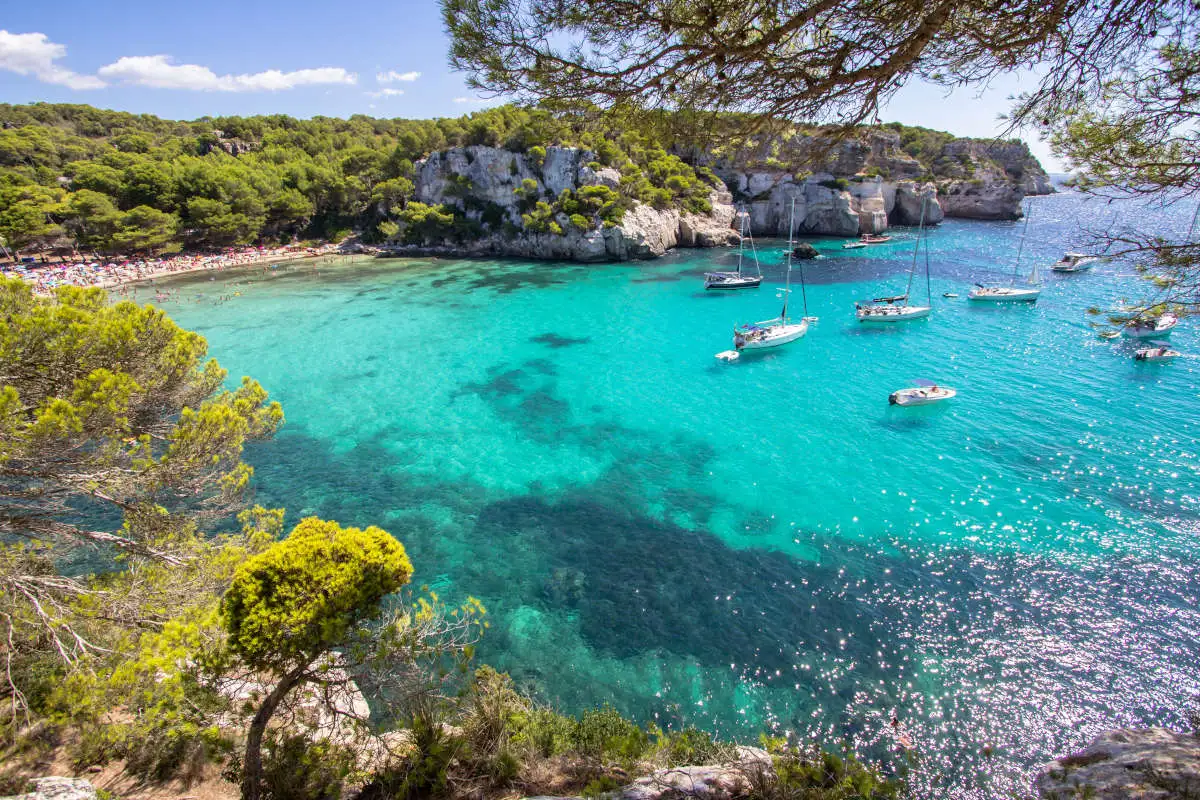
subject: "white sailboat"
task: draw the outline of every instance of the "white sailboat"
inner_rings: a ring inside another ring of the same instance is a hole
[[[763,278],[754,243],[748,227],[748,214],[744,209],[739,211],[741,240],[739,246],[737,268],[736,272],[713,272],[705,273],[705,289],[729,289],[752,288],[758,287],[762,283]],[[743,275],[743,267],[745,243],[750,240],[751,252],[755,267],[755,275]]]
[[[1026,215],[1012,277],[1009,285],[993,286],[979,285],[968,294],[968,300],[986,302],[1036,302],[1041,291],[1040,272],[1036,261],[1024,285],[1018,285],[1017,280],[1019,272],[1020,260],[1032,210],[1031,204]]]
[[[753,323],[749,323],[735,327],[733,339],[735,352],[764,349],[783,345],[803,337],[807,332],[809,325],[809,319],[806,315],[798,322],[792,321],[787,314],[790,296],[790,282],[793,242],[795,200],[793,200],[789,225],[789,242],[786,261],[787,269],[781,314],[777,318]],[[805,294],[805,311],[807,311]]]
[[[1122,329],[1122,334],[1128,338],[1143,339],[1169,335],[1172,330],[1178,323],[1178,316],[1170,312],[1166,312],[1157,316],[1149,317],[1141,317],[1130,322]]]
[[[859,322],[896,322],[927,317],[932,311],[932,299],[930,282],[928,242],[925,249],[926,261],[927,305],[911,305],[909,301],[916,269],[918,255],[924,235],[925,208],[927,200],[923,198],[918,236],[909,273],[906,291],[903,295],[874,298],[870,303],[856,303],[856,317]]]

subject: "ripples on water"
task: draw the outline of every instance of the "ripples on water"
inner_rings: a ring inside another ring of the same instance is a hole
[[[847,741],[894,768],[908,770],[921,796],[990,797],[1026,790],[1032,769],[1113,725],[1180,724],[1196,692],[1198,502],[1196,361],[1137,366],[1129,343],[1100,341],[1083,313],[1134,292],[1126,266],[1106,263],[1083,275],[1051,275],[1036,307],[982,308],[940,296],[1009,273],[1021,224],[948,221],[932,233],[934,316],[902,327],[870,329],[853,321],[853,301],[903,289],[913,232],[886,246],[846,252],[835,239],[816,241],[827,257],[804,265],[810,311],[821,318],[804,340],[732,366],[715,362],[736,323],[776,314],[782,274],[780,242],[762,248],[768,283],[755,292],[698,292],[698,275],[731,259],[728,251],[685,251],[649,263],[603,266],[414,259],[244,274],[243,296],[221,303],[222,284],[193,279],[177,282],[186,302],[165,304],[182,324],[202,331],[231,375],[254,374],[284,405],[289,423],[275,441],[251,447],[261,501],[354,524],[382,524],[406,543],[422,580],[453,596],[475,593],[489,605],[494,623],[481,656],[567,711],[608,701],[644,720],[703,726],[747,739],[763,729]],[[1124,208],[1065,195],[1036,199],[1025,253],[1047,264]],[[888,407],[888,392],[927,377],[959,389],[951,405],[920,410]],[[1133,212],[1166,232],[1186,231],[1191,208]],[[887,722],[895,712],[918,746],[901,754]],[[1180,349],[1200,354],[1200,339],[1188,321],[1171,338]]]

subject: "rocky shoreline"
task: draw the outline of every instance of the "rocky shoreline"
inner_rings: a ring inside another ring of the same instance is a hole
[[[925,224],[936,224],[946,217],[988,220],[1019,219],[1024,196],[1054,192],[1047,175],[1023,143],[955,140],[943,146],[939,178],[929,175],[930,167],[902,151],[898,134],[874,132],[865,140],[844,141],[818,158],[807,151],[785,152],[787,167],[778,158],[725,160],[701,157],[695,166],[711,168],[715,185],[709,194],[709,213],[695,213],[634,202],[618,223],[595,221],[588,230],[573,224],[563,212],[553,218],[561,233],[527,229],[522,220],[523,200],[531,195],[548,200],[589,187],[621,188],[622,175],[616,168],[600,166],[591,150],[561,146],[546,147],[537,156],[483,145],[453,148],[433,153],[415,165],[414,200],[427,205],[449,209],[482,228],[474,237],[432,237],[415,243],[404,229],[381,248],[389,255],[494,256],[587,262],[622,261],[655,258],[676,247],[714,247],[737,243],[736,206],[746,208],[752,234],[785,237],[794,200],[797,234],[853,237],[865,233],[879,233],[894,225],[918,225],[924,206]],[[798,167],[815,161],[819,171],[811,172]]]

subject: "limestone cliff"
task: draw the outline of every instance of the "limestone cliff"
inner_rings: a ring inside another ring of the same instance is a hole
[[[791,200],[796,197],[797,229],[807,233],[838,235],[877,232],[892,224],[915,225],[919,220],[922,198],[927,199],[927,222],[936,224],[945,216],[979,219],[1019,219],[1021,199],[1027,195],[1053,192],[1049,177],[1023,142],[959,139],[945,133],[901,126],[883,126],[835,143],[817,133],[800,131],[763,138],[729,153],[697,156],[697,161],[711,167],[732,189],[736,202],[745,202],[750,210],[754,234],[775,235],[785,233]]]
[[[677,246],[710,247],[735,243],[738,237],[732,226],[734,211],[730,194],[719,187],[709,191],[710,213],[690,213],[675,207],[656,208],[641,202],[632,203],[617,223],[593,221],[586,229],[573,224],[569,215],[558,213],[553,219],[561,233],[527,228],[522,219],[522,206],[532,200],[553,201],[565,190],[575,191],[590,186],[618,187],[622,176],[615,169],[596,166],[594,153],[575,147],[547,147],[543,158],[487,146],[473,146],[436,152],[416,164],[415,199],[422,203],[455,209],[471,222],[480,224],[479,234],[456,241],[434,239],[415,246],[391,248],[396,251],[412,250],[584,261],[618,261],[656,257]]]

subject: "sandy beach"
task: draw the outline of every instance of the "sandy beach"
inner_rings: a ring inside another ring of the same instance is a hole
[[[49,265],[14,265],[7,271],[33,284],[35,293],[48,294],[59,286],[70,285],[111,289],[164,276],[204,271],[221,271],[228,268],[273,264],[330,255],[338,252],[338,245],[330,243],[314,247],[256,247],[234,248],[217,253],[185,254],[159,258]]]

